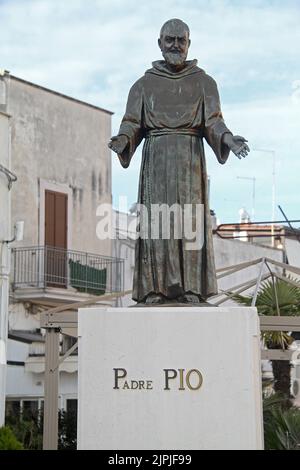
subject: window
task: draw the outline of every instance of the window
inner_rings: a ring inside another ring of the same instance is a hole
[[[26,420],[31,420],[39,417],[40,413],[43,412],[44,400],[41,398],[24,398],[26,399],[18,398],[7,399],[6,404],[5,415],[7,420],[11,421],[12,420],[14,421],[22,416]]]
[[[77,415],[77,399],[67,399],[66,402],[66,411],[71,413]]]
[[[62,344],[62,354],[66,354],[67,351],[77,342],[77,338],[72,337],[64,335],[63,337]],[[75,349],[71,355],[77,355],[77,349]]]
[[[24,400],[23,403],[22,415],[24,419],[26,419],[30,420],[38,416],[39,405],[38,400]]]
[[[21,403],[20,401],[15,401],[11,400],[6,402],[5,414],[5,418],[6,420],[9,418],[18,418],[20,417]]]

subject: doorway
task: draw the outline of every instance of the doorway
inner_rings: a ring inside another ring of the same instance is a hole
[[[45,282],[47,287],[67,287],[67,276],[68,268],[67,263],[68,217],[68,194],[47,190],[45,192]]]

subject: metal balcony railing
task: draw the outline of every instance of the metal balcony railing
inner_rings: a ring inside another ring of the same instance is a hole
[[[14,248],[12,251],[13,261],[13,281],[12,285],[13,289],[26,288],[45,288],[52,287],[68,289],[73,288],[80,292],[84,292],[92,294],[99,295],[106,293],[121,292],[124,290],[124,260],[100,255],[46,246]]]

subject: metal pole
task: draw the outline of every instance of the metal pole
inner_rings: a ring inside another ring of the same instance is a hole
[[[9,293],[9,264],[10,260],[8,244],[0,242],[0,427],[4,426],[5,418],[6,385],[7,363],[6,355],[7,353],[8,319]]]
[[[254,149],[254,151],[257,151],[271,154],[272,156],[272,223],[271,228],[272,240],[272,244],[273,248],[275,246],[274,229],[275,218],[276,202],[276,154],[274,150],[264,149]]]
[[[279,204],[278,206],[279,210],[280,210],[289,226],[291,230],[292,230],[298,241],[300,244],[300,237],[297,233],[293,226],[291,224],[291,220],[290,222],[286,215],[281,206]]]
[[[252,190],[252,221],[254,221],[255,213],[255,189],[256,179],[255,177],[251,177],[237,176],[237,179],[241,179],[248,180],[252,181],[253,185]]]
[[[276,199],[276,168],[275,155],[275,151],[272,151],[273,161],[272,183],[272,218],[273,222],[275,221],[275,217]],[[273,248],[275,246],[274,229],[274,222],[272,225],[272,244]]]
[[[1,178],[0,183],[0,202],[1,206],[0,225],[0,427],[4,426],[5,416],[6,386],[7,360],[6,356],[7,350],[8,320],[9,296],[10,257],[10,252],[9,243],[4,242],[4,240],[12,240],[11,231],[11,184],[14,180],[10,171],[11,163],[11,125],[9,116],[5,115],[1,115],[1,127],[2,131],[0,137],[1,144],[0,161],[2,169],[5,167],[5,175],[7,176],[9,183],[7,187],[7,181]]]
[[[45,377],[44,392],[45,396],[44,401],[44,419],[43,442],[43,450],[57,450],[58,442],[58,401],[59,379],[59,330],[56,328],[50,328],[46,330],[45,366]]]
[[[256,190],[256,179],[254,176],[253,181],[253,207],[252,214],[253,220],[254,222],[255,214],[255,206]]]
[[[263,272],[264,267],[266,260],[267,259],[263,258],[262,261],[260,268],[259,277],[258,275],[255,291],[252,299],[251,306],[252,307],[254,307],[256,304],[257,297],[259,288],[261,283]]]
[[[85,278],[85,291],[87,294],[88,290],[88,253],[86,253],[86,257],[85,264],[86,262]],[[93,283],[93,280],[92,281]]]

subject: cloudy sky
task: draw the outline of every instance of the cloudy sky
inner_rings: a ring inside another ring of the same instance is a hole
[[[168,18],[179,17],[190,25],[192,42],[189,58],[197,58],[200,66],[216,79],[219,87],[225,121],[234,133],[242,135],[248,139],[252,151],[246,160],[240,161],[232,155],[225,166],[219,165],[211,151],[207,148],[208,169],[211,180],[211,205],[222,222],[237,221],[239,209],[243,206],[252,211],[253,181],[237,177],[255,178],[255,220],[270,220],[272,215],[272,172],[275,159],[276,205],[280,204],[291,219],[300,219],[300,27],[300,0],[56,0],[0,0],[0,67],[9,70],[12,74],[113,111],[113,134],[117,131],[125,106],[129,88],[160,55],[156,40],[161,26]],[[116,206],[120,195],[127,194],[130,204],[136,200],[141,152],[137,151],[130,170],[123,170],[113,157],[113,194]],[[282,219],[280,213],[276,209],[276,219]]]

